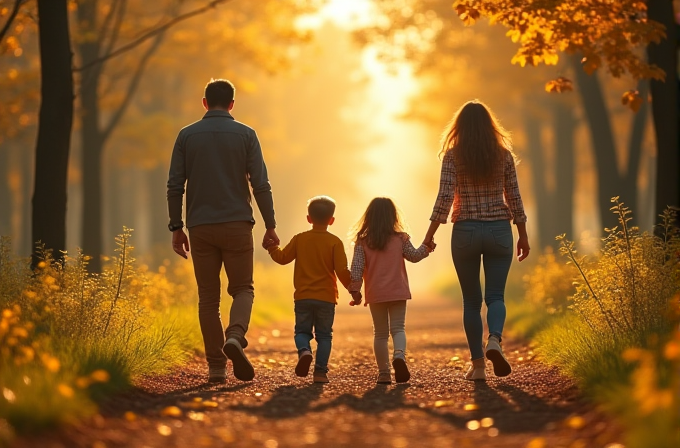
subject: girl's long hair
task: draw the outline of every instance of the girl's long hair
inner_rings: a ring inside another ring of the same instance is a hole
[[[440,157],[452,150],[457,165],[475,182],[485,183],[494,179],[502,171],[504,154],[507,150],[515,158],[509,133],[503,128],[491,110],[483,103],[477,100],[473,100],[466,103],[456,112],[443,133],[441,143]]]
[[[399,210],[391,199],[384,197],[377,197],[370,202],[365,212],[359,221],[355,225],[350,233],[352,240],[356,243],[361,240],[371,249],[378,250],[384,249],[390,237],[398,233],[405,232],[405,226]]]

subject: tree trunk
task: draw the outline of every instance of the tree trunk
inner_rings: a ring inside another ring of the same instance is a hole
[[[616,225],[616,219],[610,210],[611,206],[611,198],[619,195],[622,201],[630,203],[632,198],[622,197],[622,184],[617,165],[615,142],[607,108],[597,74],[589,75],[584,72],[578,56],[573,56],[571,60],[573,65],[586,118],[589,126],[596,167],[598,182],[598,202],[602,227],[612,227]]]
[[[41,67],[41,100],[36,151],[32,225],[32,242],[40,241],[46,249],[51,250],[55,259],[61,259],[66,247],[66,210],[68,161],[73,114],[73,105],[74,97],[71,53],[66,0],[38,0],[39,36]],[[33,268],[39,260],[38,254],[34,249],[32,259]]]
[[[640,108],[632,117],[632,124],[629,138],[628,153],[628,162],[626,172],[623,178],[621,196],[627,198],[627,205],[633,212],[633,216],[640,216],[645,211],[638,209],[640,208],[637,184],[642,153],[642,148],[649,110],[647,98],[649,93],[649,86],[648,81],[644,80],[639,82],[638,89],[640,96],[645,99]],[[637,219],[635,221],[639,224],[641,220]]]
[[[0,147],[0,236],[7,236],[11,235],[11,224],[13,212],[13,206],[12,193],[9,186],[10,156],[10,146],[6,143]]]
[[[556,188],[552,199],[553,203],[554,228],[551,228],[551,245],[556,248],[556,242],[554,237],[560,234],[566,234],[573,238],[573,219],[575,175],[574,169],[575,163],[574,138],[576,122],[572,106],[556,99],[552,108],[555,146],[556,151],[555,170],[554,168]]]
[[[101,272],[102,240],[102,202],[101,181],[103,138],[100,128],[99,105],[99,84],[102,67],[100,63],[82,71],[80,98],[82,157],[83,189],[82,237],[82,248],[84,253],[92,257],[89,268],[92,272]],[[97,35],[99,31],[97,17],[97,0],[91,0],[80,3],[78,10],[78,18],[82,32],[88,34]],[[82,65],[86,65],[100,56],[100,46],[97,39],[83,39],[78,47]]]
[[[551,245],[554,241],[551,236],[552,220],[553,211],[549,193],[545,187],[545,183],[546,167],[543,155],[543,147],[541,139],[541,122],[535,115],[530,112],[525,112],[525,118],[524,122],[527,141],[527,148],[528,157],[531,162],[531,173],[534,195],[535,193],[538,235],[540,251]]]
[[[669,0],[649,0],[648,5],[648,15],[649,19],[662,23],[666,28],[667,37],[658,44],[650,43],[647,50],[649,62],[658,66],[666,72],[666,82],[652,80],[650,84],[652,97],[652,107],[657,146],[657,166],[655,211],[656,215],[661,214],[667,206],[680,206],[680,114],[679,110],[680,101],[678,81],[678,32],[674,17],[673,2]]]
[[[32,253],[34,245],[32,241],[31,229],[32,215],[32,207],[31,202],[27,199],[31,197],[34,180],[31,175],[33,173],[35,161],[34,152],[25,149],[20,152],[21,170],[21,195],[22,199],[21,204],[21,217],[20,240],[17,249],[17,253],[26,256]]]

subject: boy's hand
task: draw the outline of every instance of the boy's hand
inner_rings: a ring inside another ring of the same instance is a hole
[[[361,304],[362,300],[362,295],[360,291],[350,291],[350,293],[353,299],[349,304],[351,306],[358,306]]]
[[[271,248],[278,246],[278,243],[275,241],[271,239],[265,239],[263,242],[263,247],[265,250],[269,250]]]
[[[263,248],[267,249],[267,251],[270,247],[281,244],[280,243],[280,241],[275,229],[271,228],[273,229],[267,229],[264,235],[262,244]]]

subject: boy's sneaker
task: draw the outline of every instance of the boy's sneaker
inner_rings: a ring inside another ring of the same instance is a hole
[[[485,381],[486,377],[485,366],[486,366],[484,358],[480,358],[472,361],[472,364],[465,375],[465,380],[481,381]]]
[[[504,355],[502,349],[499,339],[493,335],[488,338],[485,353],[486,358],[492,362],[494,370],[494,374],[498,377],[503,377],[508,376],[511,372],[511,367]]]
[[[254,377],[254,368],[247,358],[238,340],[234,338],[229,338],[223,348],[223,351],[228,358],[232,361],[234,374],[236,378],[242,381],[251,381]]]
[[[399,383],[409,382],[411,376],[406,363],[405,359],[401,357],[395,357],[392,362],[392,365],[395,371],[395,382]]]
[[[313,358],[312,354],[310,350],[304,350],[299,353],[299,357],[298,362],[295,368],[295,374],[300,377],[305,377],[308,375],[309,371]]]
[[[316,371],[313,374],[313,382],[316,383],[329,383],[329,381],[328,376],[326,372]]]
[[[208,383],[225,383],[227,378],[226,367],[221,367],[217,368],[213,367],[209,367],[209,372]]]
[[[376,383],[379,384],[391,384],[392,382],[391,378],[391,374],[388,372],[384,373],[379,373]]]

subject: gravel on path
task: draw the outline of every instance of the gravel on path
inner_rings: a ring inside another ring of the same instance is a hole
[[[338,304],[329,376],[332,382],[326,385],[313,384],[311,378],[297,378],[293,371],[297,359],[291,323],[278,324],[266,329],[253,329],[249,333],[250,344],[246,351],[256,369],[256,380],[246,383],[236,380],[230,375],[226,385],[206,385],[207,367],[199,357],[166,375],[142,379],[135,390],[104,403],[98,415],[86,421],[50,434],[15,440],[15,448],[206,447],[260,447],[265,448],[308,447],[312,448],[359,447],[504,447],[553,448],[619,447],[620,431],[580,395],[572,381],[535,359],[531,347],[504,340],[506,355],[515,369],[508,378],[495,378],[489,365],[487,382],[471,382],[463,379],[469,357],[458,307],[444,300],[414,301],[409,302],[407,319],[408,363],[412,376],[408,384],[375,385],[377,371],[372,352],[372,330],[368,308]]]

